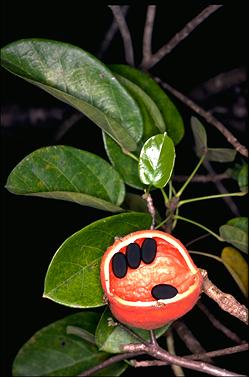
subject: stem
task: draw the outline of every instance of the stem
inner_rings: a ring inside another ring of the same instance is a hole
[[[219,198],[227,197],[232,196],[243,196],[247,194],[247,192],[237,192],[233,193],[229,193],[219,194],[207,196],[200,197],[187,199],[180,201],[179,200],[178,207],[184,204],[185,204],[197,201],[212,199]]]
[[[168,199],[167,195],[163,189],[161,187],[162,196],[163,194],[165,206],[167,206],[168,201],[169,203],[169,197]]]
[[[246,342],[245,341],[239,338],[238,335],[225,326],[212,314],[204,304],[199,301],[197,304],[198,308],[205,314],[208,319],[217,330],[222,332],[225,336],[233,341],[238,344],[243,344]]]
[[[173,199],[172,198],[172,194],[173,190],[172,180],[170,180],[169,183],[169,200]]]
[[[167,216],[165,220],[164,220],[158,225],[153,229],[158,229],[159,228],[163,225],[170,219],[171,215]]]
[[[180,189],[176,194],[176,197],[180,197],[187,186],[188,185],[195,174],[204,160],[205,159],[205,155],[203,155],[200,159],[198,163],[191,174]]]
[[[248,344],[243,344],[235,346],[234,346],[223,349],[207,352],[200,354],[186,355],[185,358],[192,359],[201,360],[205,358],[203,357],[217,357],[226,355],[230,355],[235,353],[244,352],[248,350]],[[131,360],[130,363],[133,367],[143,367],[160,366],[164,366],[168,365],[168,362],[164,361],[156,360],[149,360],[143,361]]]
[[[203,11],[196,16],[190,21],[172,38],[164,45],[154,54],[150,56],[147,60],[142,62],[142,68],[147,70],[151,68],[156,64],[174,49],[179,43],[190,35],[193,31],[197,27],[214,12],[219,9],[223,5],[210,5],[206,7]]]
[[[135,352],[141,352],[146,353],[154,358],[159,360],[163,360],[170,364],[174,364],[190,369],[216,376],[229,377],[234,376],[238,377],[242,375],[240,375],[222,368],[217,367],[210,364],[209,363],[194,361],[189,358],[178,356],[173,355],[163,349],[157,345],[156,347],[151,345],[147,346],[144,344],[127,344],[122,347],[125,352],[131,352],[132,355],[134,351]]]
[[[120,6],[118,5],[108,5],[111,10],[119,28],[123,41],[125,54],[125,58],[128,65],[134,66],[134,57],[133,46],[130,32],[126,22],[126,20]]]
[[[246,157],[248,157],[248,152],[247,148],[243,145],[239,143],[239,142],[229,130],[218,120],[213,116],[210,112],[206,111],[190,99],[167,83],[162,81],[159,77],[154,77],[155,80],[160,83],[162,87],[166,89],[186,105],[191,108],[191,109],[202,117],[210,124],[217,128],[224,136],[229,143],[232,144],[236,151],[237,151],[242,155]]]
[[[246,324],[248,324],[248,310],[245,306],[241,304],[231,295],[223,292],[209,280],[208,276],[207,271],[206,271],[202,269],[201,272],[203,279],[202,289],[205,294],[207,295],[219,305],[221,309],[227,312],[231,315],[237,318]]]
[[[172,332],[170,328],[167,332],[166,338],[167,348],[170,353],[174,355],[176,355],[174,341],[173,333]],[[176,377],[181,377],[185,376],[183,369],[179,366],[174,364],[171,364],[171,368],[173,372]]]
[[[221,263],[223,263],[222,259],[219,257],[208,253],[196,251],[191,250],[187,250],[190,252],[188,253],[195,254],[196,254],[209,257],[218,261]]]
[[[122,149],[122,152],[133,159],[138,162],[139,161],[138,157],[137,157],[132,153],[124,149]]]
[[[222,242],[224,241],[223,238],[218,235],[208,228],[201,224],[187,218],[177,215],[175,215],[174,218],[177,219],[187,222],[191,223],[205,230],[212,235],[217,239]]]
[[[143,42],[143,59],[141,65],[143,65],[151,58],[152,52],[151,46],[153,29],[155,16],[156,12],[156,5],[148,5],[147,10],[146,20],[144,29]]]
[[[193,239],[185,244],[185,247],[188,247],[194,243],[211,235],[209,234],[206,234],[202,235]]]
[[[154,330],[150,330],[150,336],[151,344],[155,346],[157,345],[157,342]]]
[[[113,356],[99,364],[85,371],[78,375],[78,377],[90,376],[103,369],[113,364],[123,360],[138,356],[139,356],[145,353],[143,352],[138,352],[134,353],[126,352],[128,353],[124,353]]]

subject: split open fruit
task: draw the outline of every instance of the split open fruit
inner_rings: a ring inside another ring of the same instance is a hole
[[[171,235],[157,230],[143,230],[131,233],[122,238],[117,240],[107,249],[102,258],[100,267],[101,283],[113,314],[120,322],[135,327],[146,329],[156,329],[182,316],[194,306],[200,295],[202,283],[202,277],[200,272],[193,262],[188,252],[181,242]]]

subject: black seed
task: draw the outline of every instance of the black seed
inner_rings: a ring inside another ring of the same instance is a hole
[[[141,250],[138,244],[134,243],[132,243],[127,246],[127,250],[126,254],[128,265],[130,268],[135,269],[139,267],[141,260]]]
[[[127,270],[127,264],[126,257],[123,253],[119,252],[115,254],[114,255],[112,258],[112,267],[114,275],[119,278],[123,278],[126,274]]]
[[[170,299],[177,295],[178,294],[178,290],[173,286],[168,284],[159,284],[157,285],[156,285],[152,288],[151,293],[154,298],[158,300],[161,299]]]
[[[156,246],[156,241],[152,238],[149,238],[145,239],[142,245],[141,254],[142,259],[144,263],[148,264],[152,263],[155,258],[156,254],[157,244]]]

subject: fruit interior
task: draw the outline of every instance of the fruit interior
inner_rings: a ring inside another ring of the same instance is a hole
[[[109,271],[110,293],[123,299],[129,301],[141,301],[145,302],[156,301],[151,294],[151,289],[158,284],[169,284],[177,288],[179,294],[185,293],[190,287],[194,285],[196,281],[196,277],[193,273],[182,255],[177,248],[165,240],[157,237],[152,237],[156,240],[157,246],[156,257],[152,263],[146,264],[142,261],[137,269],[128,268],[126,275],[122,278],[117,278],[113,273],[111,261],[109,265]],[[140,238],[135,241],[140,247],[145,239],[145,238]],[[127,245],[118,250],[122,253],[126,253]]]

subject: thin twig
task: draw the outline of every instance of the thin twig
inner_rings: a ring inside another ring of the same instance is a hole
[[[203,278],[203,284],[202,286],[203,292],[216,302],[220,307],[223,310],[234,316],[243,322],[247,324],[248,324],[248,310],[245,306],[241,304],[231,295],[223,292],[210,281],[208,277],[207,271],[203,270],[201,270],[201,271]]]
[[[118,26],[116,20],[114,19],[110,27],[106,33],[102,42],[101,46],[99,50],[98,57],[101,58],[102,58],[105,52],[106,52],[110,45],[118,29]],[[121,6],[121,12],[125,18],[129,9],[129,5],[125,5]]]
[[[222,198],[227,205],[235,216],[239,216],[240,214],[239,210],[237,206],[231,197],[225,197],[223,198]],[[203,164],[208,173],[214,176],[216,175],[216,173],[211,164],[209,161],[204,160],[204,162]],[[228,193],[228,191],[221,181],[216,181],[214,183],[218,191],[223,194]]]
[[[172,39],[163,46],[154,54],[150,58],[145,61],[141,67],[146,70],[150,69],[153,66],[157,63],[168,54],[183,40],[189,36],[191,32],[207,18],[222,6],[222,4],[217,5],[210,5],[207,7],[199,14],[186,24],[182,30],[177,33]]]
[[[157,342],[154,330],[150,330],[150,336],[151,344],[155,346],[156,344],[157,346]]]
[[[148,5],[147,10],[146,20],[144,29],[143,40],[143,59],[141,65],[146,65],[146,62],[150,59],[152,54],[151,45],[152,37],[154,22],[156,11],[156,5]]]
[[[210,124],[211,124],[219,130],[230,144],[234,147],[237,152],[246,157],[248,157],[248,152],[247,148],[243,145],[239,143],[239,142],[229,130],[209,112],[207,111],[206,111],[190,99],[167,83],[163,82],[160,78],[156,77],[154,79],[163,87],[173,94],[176,97],[189,107],[195,112],[201,116]]]
[[[243,340],[239,338],[237,334],[236,334],[228,328],[215,317],[208,309],[204,304],[199,301],[197,304],[197,305],[202,312],[203,312],[210,321],[215,328],[222,332],[225,336],[233,341],[238,344],[244,343],[243,342]]]
[[[109,5],[109,7],[113,13],[113,15],[116,21],[122,37],[124,45],[125,57],[126,63],[134,67],[134,59],[133,46],[130,32],[128,27],[124,16],[121,10],[121,7],[117,5]]]
[[[156,220],[156,210],[154,206],[152,198],[150,194],[150,193],[147,192],[141,197],[147,201],[147,205],[148,211],[150,214],[152,218],[152,223],[150,229],[154,229],[155,228]]]
[[[207,352],[202,346],[198,340],[193,334],[191,331],[182,320],[178,320],[174,322],[173,327],[176,331],[181,340],[182,340],[190,351],[194,354],[204,354]],[[212,359],[209,357],[205,357],[201,360],[203,360],[209,363],[212,363]]]
[[[231,179],[231,175],[230,177],[227,172],[223,172],[225,173],[216,174],[216,175],[211,174],[201,175],[196,175],[192,178],[191,182],[202,183],[215,182],[227,179]],[[173,177],[173,180],[176,182],[185,182],[188,177],[187,175],[177,175]]]
[[[166,335],[167,348],[170,353],[174,355],[176,355],[174,343],[174,339],[173,334],[171,328],[169,328]],[[171,368],[175,376],[179,377],[184,376],[185,376],[183,369],[179,366],[174,364],[171,364]]]
[[[233,354],[236,353],[243,352],[248,350],[249,346],[247,343],[245,343],[240,345],[229,347],[224,349],[212,351],[205,353],[205,356],[212,357],[216,357]],[[200,355],[195,354],[197,355],[192,355],[190,356],[197,360],[198,358],[199,360],[203,359],[204,354],[198,354]]]
[[[230,355],[235,353],[244,352],[248,350],[249,346],[248,344],[240,344],[242,345],[234,346],[223,349],[207,352],[204,354],[186,355],[185,358],[192,359],[197,359],[201,360],[204,356],[207,357],[216,357]],[[164,361],[158,360],[145,360],[143,361],[131,360],[130,363],[133,367],[141,367],[160,366],[164,366],[168,365],[168,363]]]
[[[127,353],[118,354],[109,358],[101,363],[85,371],[78,375],[78,377],[90,376],[103,369],[117,362],[134,357],[142,355],[145,352],[141,352],[131,353],[127,352]]]
[[[198,237],[197,237],[186,243],[185,244],[186,249],[188,247],[194,243],[211,235],[208,233],[206,233],[202,235]]]
[[[122,329],[132,336],[133,337],[138,341],[141,343],[145,343],[147,344],[149,343],[134,331],[130,328],[126,326],[119,322],[117,322],[117,325]]]
[[[239,67],[241,68],[236,68],[226,72],[221,73],[214,77],[213,77],[192,90],[191,89],[190,96],[193,98],[195,98],[201,101],[207,98],[220,92],[228,89],[234,86],[242,83],[246,81],[247,77],[246,69],[243,67]]]
[[[144,344],[128,344],[122,347],[125,352],[143,352],[157,359],[166,361],[170,364],[176,364],[186,368],[194,370],[216,376],[221,376],[226,377],[235,376],[237,377],[242,375],[240,375],[222,368],[217,367],[202,361],[201,362],[192,360],[188,358],[173,355],[159,347],[148,346]]]
[[[58,141],[63,137],[70,128],[82,118],[83,118],[83,114],[78,112],[76,112],[73,114],[62,123],[55,135],[55,140]]]

